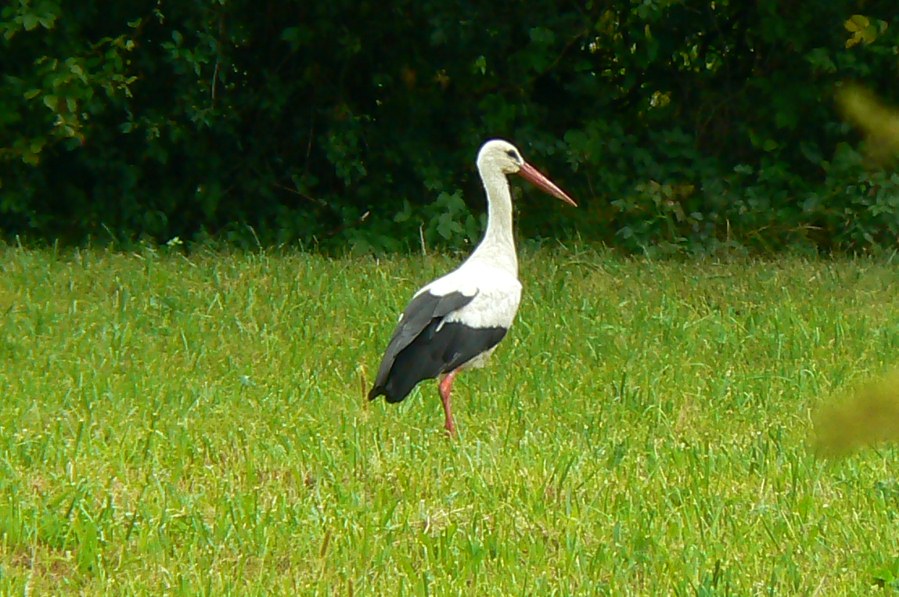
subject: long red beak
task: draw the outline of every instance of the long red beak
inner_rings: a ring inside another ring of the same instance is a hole
[[[553,196],[573,206],[577,207],[576,202],[568,195],[534,167],[525,162],[517,173],[528,180],[536,186]]]

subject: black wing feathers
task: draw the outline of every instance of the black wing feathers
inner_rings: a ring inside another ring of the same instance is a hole
[[[401,402],[420,381],[436,377],[442,373],[447,373],[461,366],[477,356],[495,346],[504,336],[507,330],[501,327],[481,328],[471,328],[459,322],[444,322],[440,319],[434,319],[413,342],[397,355],[381,386],[376,386],[377,393],[373,390],[374,396],[384,394],[388,402]]]
[[[373,387],[368,396],[370,400],[385,393],[385,388],[390,374],[398,355],[414,341],[433,323],[432,328],[436,329],[436,324],[449,314],[461,308],[471,302],[476,295],[467,296],[459,292],[454,292],[441,296],[435,295],[426,291],[415,297],[406,308],[392,336],[384,355]],[[390,400],[394,397],[387,393],[388,401],[400,401],[404,395],[396,400]]]

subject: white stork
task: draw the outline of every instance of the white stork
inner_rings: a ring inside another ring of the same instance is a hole
[[[477,164],[488,198],[488,222],[484,237],[470,257],[458,268],[426,285],[417,292],[402,314],[382,359],[374,385],[368,395],[369,401],[383,395],[390,404],[402,401],[420,381],[444,375],[438,386],[445,414],[445,428],[451,436],[455,434],[450,395],[455,376],[463,369],[482,366],[513,323],[520,302],[521,285],[518,279],[518,262],[513,238],[512,203],[507,175],[519,174],[548,193],[576,207],[575,201],[522,158],[515,146],[503,140],[491,140],[484,144],[477,157]]]

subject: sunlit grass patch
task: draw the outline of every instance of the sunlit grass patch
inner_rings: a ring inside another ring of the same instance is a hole
[[[518,320],[486,369],[461,374],[455,391],[459,441],[446,439],[435,384],[425,383],[398,407],[364,400],[363,377],[369,381],[400,310],[418,286],[458,263],[450,256],[336,259],[294,252],[169,254],[148,249],[138,254],[35,251],[7,248],[0,257],[0,582],[3,593],[121,592],[190,594],[332,592],[423,594],[607,593],[612,594],[864,594],[899,577],[899,489],[896,447],[886,444],[833,462],[818,460],[811,446],[814,413],[843,393],[896,367],[899,344],[899,276],[893,264],[866,260],[809,261],[651,262],[586,250],[532,251],[522,256],[523,301]]]

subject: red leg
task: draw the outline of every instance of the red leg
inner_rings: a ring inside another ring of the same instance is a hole
[[[455,427],[451,407],[451,395],[452,385],[458,372],[458,368],[446,375],[439,383],[438,388],[445,413],[445,428],[450,436],[455,436]]]

